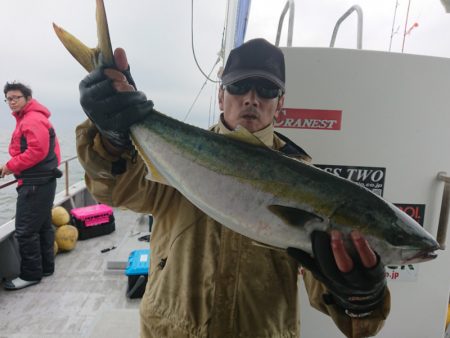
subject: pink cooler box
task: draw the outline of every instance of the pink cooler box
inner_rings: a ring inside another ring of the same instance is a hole
[[[75,208],[70,211],[73,223],[78,228],[79,234],[79,239],[82,240],[107,234],[112,233],[115,229],[115,225],[113,212],[112,208],[104,204],[98,204],[96,205],[92,205],[80,208]]]

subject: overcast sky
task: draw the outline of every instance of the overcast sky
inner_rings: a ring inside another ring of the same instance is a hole
[[[65,49],[54,34],[52,22],[56,23],[93,48],[96,44],[95,0],[0,0],[0,39],[2,43],[0,69],[0,81],[2,85],[7,81],[17,80],[29,84],[34,92],[34,97],[52,110],[55,127],[70,129],[85,118],[79,106],[78,82],[87,74]],[[120,46],[126,49],[134,77],[139,89],[144,91],[160,111],[182,120],[185,116],[204,82],[204,78],[196,67],[191,50],[190,26],[191,16],[191,1],[187,0],[113,0],[105,0],[113,48]],[[364,13],[363,49],[388,51],[396,0],[297,0],[294,31],[293,46],[329,46],[334,25],[340,16],[354,4],[360,4]],[[419,26],[412,30],[405,43],[405,52],[443,57],[450,57],[450,14],[446,14],[439,0],[411,0],[408,28],[417,22]],[[194,0],[194,42],[198,61],[205,72],[209,73],[217,58],[222,39],[226,8],[226,0]],[[275,43],[278,20],[285,2],[281,0],[253,0],[246,39],[263,37]],[[216,106],[216,84],[208,83],[186,122],[204,127],[209,125],[209,114],[219,115]],[[356,48],[356,17],[353,13],[342,25],[334,47]],[[398,6],[392,46],[392,52],[401,52],[408,0],[398,0]],[[13,124],[7,105],[2,103],[0,110],[2,122],[0,126],[12,128]],[[282,35],[280,46],[286,45],[286,34]]]

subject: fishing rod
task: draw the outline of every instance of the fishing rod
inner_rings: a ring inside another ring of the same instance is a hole
[[[2,189],[13,184],[17,183],[17,179],[14,180],[3,184],[1,186],[0,184],[0,189]]]

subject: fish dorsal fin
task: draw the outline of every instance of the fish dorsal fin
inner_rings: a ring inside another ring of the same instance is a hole
[[[290,225],[297,226],[303,226],[307,223],[312,221],[323,222],[323,218],[313,213],[297,208],[279,205],[269,205],[268,208],[271,212],[275,214],[285,221],[284,222]]]
[[[267,147],[263,142],[251,133],[244,127],[238,125],[231,133],[225,134],[225,136],[247,143],[263,147]]]

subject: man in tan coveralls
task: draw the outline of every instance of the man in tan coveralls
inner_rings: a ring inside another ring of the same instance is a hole
[[[137,91],[130,74],[125,52],[119,48],[115,53],[116,68],[94,70],[80,83],[81,105],[90,119],[77,127],[77,147],[79,158],[86,171],[86,182],[89,189],[99,201],[115,206],[123,206],[140,213],[152,213],[154,220],[151,244],[152,251],[148,283],[141,304],[141,337],[299,337],[299,319],[297,291],[298,266],[300,262],[306,269],[304,279],[312,306],[332,317],[338,328],[348,337],[365,337],[375,335],[382,327],[389,311],[390,303],[383,266],[364,238],[357,231],[350,234],[359,257],[351,259],[345,248],[339,232],[326,233],[314,232],[312,238],[315,259],[295,248],[284,252],[254,245],[252,240],[228,229],[201,211],[176,190],[165,183],[145,180],[146,168],[142,160],[136,156],[128,135],[129,127],[152,112],[154,104],[141,92]],[[210,129],[214,133],[229,134],[239,125],[246,128],[268,146],[300,159],[309,160],[309,155],[284,136],[274,132],[273,120],[284,104],[285,80],[284,57],[280,49],[261,39],[253,39],[232,51],[225,66],[218,95],[222,114],[218,123]]]

